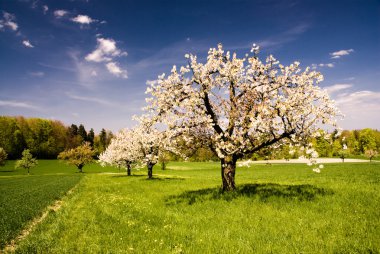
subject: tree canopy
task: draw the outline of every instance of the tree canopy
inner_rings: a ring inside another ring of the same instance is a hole
[[[93,152],[92,148],[88,142],[86,142],[80,146],[62,152],[58,155],[58,159],[66,161],[68,164],[76,166],[80,172],[83,172],[83,167],[87,164],[93,162],[94,150]]]
[[[22,153],[22,157],[21,159],[16,161],[15,168],[22,168],[27,169],[28,175],[30,172],[30,168],[31,168],[37,165],[38,163],[37,159],[33,158],[33,156],[28,149],[25,149]]]

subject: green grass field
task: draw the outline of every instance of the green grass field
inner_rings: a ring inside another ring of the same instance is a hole
[[[26,226],[36,217],[40,216],[47,206],[52,204],[63,196],[78,183],[84,174],[77,173],[75,167],[68,166],[55,160],[40,160],[38,166],[31,169],[31,173],[28,177],[26,170],[18,169],[14,169],[14,161],[8,161],[5,167],[0,167],[0,248],[4,247],[6,243],[15,238],[21,231]],[[118,172],[113,168],[103,168],[95,164],[83,168],[91,173],[105,172]]]
[[[154,168],[154,180],[146,180],[145,171],[133,171],[134,176],[128,177],[125,173],[99,174],[102,169],[95,165],[95,169],[88,168],[85,174],[67,173],[72,176],[81,175],[81,180],[71,195],[63,197],[63,205],[57,212],[49,214],[46,219],[35,228],[28,237],[19,243],[17,253],[232,253],[380,253],[380,167],[379,163],[347,164],[326,164],[321,174],[313,173],[310,168],[303,164],[281,165],[255,165],[250,168],[238,168],[236,178],[238,189],[235,193],[223,193],[219,192],[220,180],[219,163],[190,163],[170,162],[166,171]],[[56,162],[51,161],[51,167],[64,167]],[[45,168],[40,174],[46,174],[54,169]],[[118,172],[118,169],[103,169],[109,172]]]

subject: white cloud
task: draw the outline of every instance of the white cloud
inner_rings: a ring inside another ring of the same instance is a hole
[[[341,50],[334,52],[330,53],[332,59],[337,59],[341,57],[341,56],[348,55],[353,52],[355,51],[352,49],[348,49],[346,50]]]
[[[377,128],[380,124],[379,110],[380,106],[380,91],[370,91],[366,90],[358,91],[349,91],[348,89],[354,86],[351,84],[336,84],[325,88],[335,102],[340,111],[345,115],[345,118],[339,123],[342,128],[348,129],[373,128]]]
[[[22,42],[24,46],[30,48],[34,48],[34,47],[30,42],[29,40],[25,40]]]
[[[106,66],[109,72],[118,77],[127,78],[128,78],[127,72],[126,70],[122,70],[117,64],[118,63],[112,62],[110,62],[106,64]]]
[[[97,38],[97,42],[98,42],[96,49],[85,57],[86,60],[90,62],[107,62],[112,61],[113,57],[127,56],[127,52],[123,52],[117,48],[116,43],[113,39]]]
[[[330,95],[336,92],[350,88],[354,85],[351,84],[335,84],[331,86],[329,86],[324,88]]]
[[[336,101],[337,104],[343,104],[351,106],[356,106],[356,105],[360,106],[361,110],[367,110],[367,108],[362,106],[366,104],[377,103],[375,104],[380,105],[380,92],[378,92],[363,90],[365,91],[359,91],[351,93],[343,93],[338,95]],[[379,109],[380,107],[376,108]]]
[[[11,30],[16,31],[18,28],[18,24],[12,21],[6,21],[8,22],[4,23],[4,25],[9,27]]]
[[[94,70],[92,70],[90,74],[92,76],[96,77],[98,75],[96,71]]]
[[[74,22],[82,24],[89,24],[96,21],[96,20],[93,19],[86,15],[77,15],[77,16],[71,19]]]
[[[12,30],[15,31],[18,29],[18,25],[15,21],[16,18],[15,15],[11,14],[7,12],[3,12],[3,19],[0,20],[0,29],[4,29],[2,28],[7,27]]]
[[[1,100],[0,101],[0,106],[9,107],[23,108],[32,109],[37,109],[37,107],[26,102],[15,101]]]
[[[327,67],[332,68],[334,67],[334,64],[333,63],[329,63],[323,64],[325,63],[321,63],[317,66],[323,67]]]
[[[68,14],[69,12],[65,10],[55,10],[54,12],[54,16],[58,18],[60,18]]]
[[[120,68],[118,63],[113,59],[116,57],[126,56],[128,52],[124,52],[117,48],[116,43],[113,39],[97,38],[97,45],[96,49],[85,57],[85,60],[89,62],[94,62],[98,63],[102,62],[106,62],[105,66],[110,73],[118,77],[124,78],[128,78],[127,71]]]
[[[46,14],[49,9],[47,5],[43,5],[42,9],[43,7],[43,13]]]
[[[28,72],[29,75],[35,77],[44,77],[45,75],[45,73],[41,71],[38,71],[34,72]]]
[[[335,67],[334,63],[323,63],[317,64],[313,63],[311,66],[311,69],[315,70],[319,67],[324,67],[333,68]]]

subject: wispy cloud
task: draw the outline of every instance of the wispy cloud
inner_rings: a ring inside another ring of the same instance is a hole
[[[7,12],[3,11],[3,19],[0,20],[0,30],[4,29],[6,27],[13,31],[17,31],[18,29],[18,24],[16,23],[16,19],[15,15]]]
[[[334,66],[334,64],[332,63],[321,63],[317,65],[320,67],[324,67],[333,68]]]
[[[68,14],[69,14],[69,12],[65,10],[59,9],[61,10],[55,10],[54,12],[54,16],[57,18],[61,18]]]
[[[348,55],[353,52],[355,51],[352,49],[348,49],[346,50],[341,50],[330,53],[332,59],[337,59],[343,56]]]
[[[293,27],[279,34],[268,38],[257,42],[256,44],[263,48],[267,48],[271,49],[280,47],[284,44],[291,42],[297,39],[300,35],[304,33],[310,28],[309,24],[304,23]]]
[[[68,52],[69,57],[72,59],[72,66],[74,67],[73,71],[77,74],[78,82],[78,84],[87,88],[94,88],[97,82],[102,79],[102,78],[100,74],[102,73],[101,69],[93,64],[86,62],[88,61],[83,61],[81,57],[81,52],[72,50]]]
[[[313,63],[312,65],[311,63],[311,67],[314,71],[315,70],[319,67],[324,68],[322,67],[334,68],[335,66],[335,64],[333,63],[323,63],[317,64]]]
[[[32,71],[27,73],[30,74],[28,75],[35,77],[44,77],[45,75],[45,73],[41,71]]]
[[[29,40],[23,40],[22,43],[25,47],[31,48],[35,48],[34,47],[30,42]]]
[[[27,102],[18,101],[10,100],[0,100],[0,106],[5,107],[25,108],[28,109],[38,109],[38,107],[31,104]]]
[[[324,88],[331,96],[332,94],[342,90],[345,90],[352,87],[354,85],[350,84],[335,84],[331,86],[329,86]]]
[[[342,127],[350,129],[351,128],[365,128],[369,126],[380,126],[380,120],[378,111],[380,107],[380,91],[371,91],[367,90],[357,91],[352,91],[353,85],[351,84],[336,84],[325,88],[333,99],[334,99],[337,106],[340,110],[345,116],[345,118],[342,122]]]
[[[81,96],[70,93],[66,93],[67,96],[72,99],[88,102],[91,102],[103,105],[104,106],[113,106],[114,104],[106,100],[100,98],[94,97]]]
[[[44,5],[42,6],[43,10],[43,13],[46,14],[49,9],[50,8],[46,5]]]

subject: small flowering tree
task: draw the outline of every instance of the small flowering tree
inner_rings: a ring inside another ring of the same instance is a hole
[[[38,163],[37,159],[33,158],[33,156],[28,149],[25,149],[22,153],[22,158],[16,162],[15,166],[16,170],[18,168],[22,168],[27,169],[27,170],[28,176],[30,172],[30,168],[31,168],[37,165]]]
[[[162,156],[163,152],[167,150],[167,138],[164,132],[160,131],[154,127],[154,121],[146,116],[138,117],[139,125],[131,130],[123,130],[117,134],[115,138],[112,140],[110,145],[104,153],[99,157],[101,162],[105,164],[120,165],[124,164],[128,168],[133,163],[141,163],[147,166],[148,174],[149,179],[153,177],[153,166],[158,163],[160,156]]]
[[[138,145],[136,142],[135,133],[133,130],[123,129],[112,139],[110,144],[104,152],[99,156],[99,160],[102,165],[108,164],[110,165],[114,165],[118,167],[126,167],[127,171],[127,175],[130,176],[131,174],[131,170],[132,164],[138,161]]]
[[[378,152],[375,150],[369,149],[365,151],[365,156],[370,159],[370,162],[372,162],[372,159],[378,155]]]
[[[178,69],[174,65],[168,77],[164,74],[158,77],[157,82],[151,82],[147,90],[151,97],[147,99],[147,110],[158,115],[158,121],[164,124],[173,136],[182,135],[187,140],[189,147],[196,140],[211,148],[220,158],[223,190],[235,190],[235,173],[237,160],[269,146],[276,147],[287,141],[297,144],[305,142],[314,133],[321,124],[330,124],[335,126],[334,117],[338,112],[326,92],[316,85],[324,79],[321,74],[307,68],[302,72],[299,61],[287,66],[283,66],[271,55],[263,62],[258,57],[259,49],[255,44],[251,51],[252,55],[246,54],[245,58],[238,58],[236,54],[224,51],[220,43],[217,48],[213,48],[209,50],[206,63],[199,63],[196,55],[186,54],[188,64]]]
[[[139,126],[134,129],[134,133],[135,143],[137,144],[136,157],[140,158],[140,161],[147,165],[148,173],[148,177],[150,180],[153,176],[153,169],[154,165],[158,163],[159,158],[164,151],[167,150],[167,142],[168,140],[164,132],[160,131],[154,127],[154,122],[148,117],[144,116],[139,119],[140,123]]]
[[[68,165],[73,165],[77,167],[80,173],[84,172],[83,171],[83,167],[87,164],[93,162],[94,151],[92,149],[89,142],[85,142],[85,143],[78,147],[61,152],[58,156],[58,159],[66,161]]]

